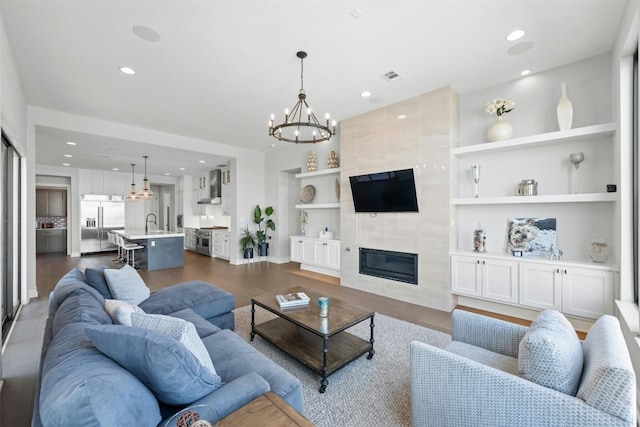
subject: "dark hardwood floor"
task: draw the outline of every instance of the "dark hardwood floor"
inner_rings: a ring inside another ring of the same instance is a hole
[[[207,257],[185,250],[185,267],[154,271],[139,270],[140,275],[152,291],[178,283],[191,280],[203,280],[235,294],[237,307],[250,304],[251,297],[266,293],[276,293],[293,286],[302,286],[316,291],[331,298],[337,298],[366,307],[378,313],[449,333],[451,326],[449,313],[372,294],[338,285],[338,279],[328,276],[300,270],[297,263],[276,264],[265,262],[241,265],[232,265],[224,260]],[[37,286],[40,298],[47,298],[57,282],[66,272],[75,267],[83,271],[88,267],[96,267],[104,265],[118,267],[110,261],[114,256],[113,252],[95,255],[89,255],[78,258],[70,258],[63,254],[46,254],[37,256]]]

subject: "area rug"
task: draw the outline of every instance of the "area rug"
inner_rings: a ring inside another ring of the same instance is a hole
[[[451,341],[450,335],[379,314],[375,315],[374,342],[375,356],[368,361],[365,354],[329,377],[329,383],[325,393],[319,394],[320,377],[300,363],[257,335],[253,342],[249,342],[251,314],[249,305],[235,310],[235,331],[261,352],[298,378],[302,381],[304,396],[304,415],[317,426],[339,427],[344,426],[411,426],[409,347],[411,341],[416,340],[442,348]],[[347,331],[368,341],[370,333],[369,322],[365,321]],[[256,307],[256,323],[264,322],[275,316],[258,307]]]

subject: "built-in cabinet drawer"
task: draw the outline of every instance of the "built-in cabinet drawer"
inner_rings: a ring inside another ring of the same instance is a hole
[[[461,255],[451,255],[451,291],[455,294],[512,304],[537,309],[554,309],[570,315],[593,319],[612,313],[617,275],[613,269],[605,266],[591,266],[586,263],[582,265],[570,262],[530,260],[523,259],[513,260],[507,257],[495,257],[479,254]]]
[[[229,244],[230,236],[230,231],[213,231],[213,255],[219,258],[230,259],[230,242]]]

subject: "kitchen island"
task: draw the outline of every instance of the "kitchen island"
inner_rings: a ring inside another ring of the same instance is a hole
[[[160,230],[154,230],[146,231],[143,229],[126,229],[122,230],[114,230],[113,232],[123,237],[127,241],[143,246],[145,248],[136,250],[135,255],[136,265],[150,271],[170,268],[181,267],[184,265],[184,233]]]

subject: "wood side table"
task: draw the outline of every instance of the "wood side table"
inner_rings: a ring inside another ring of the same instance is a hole
[[[313,423],[299,413],[285,401],[272,391],[269,391],[226,417],[217,423],[216,427],[258,426],[265,427],[314,427]]]

